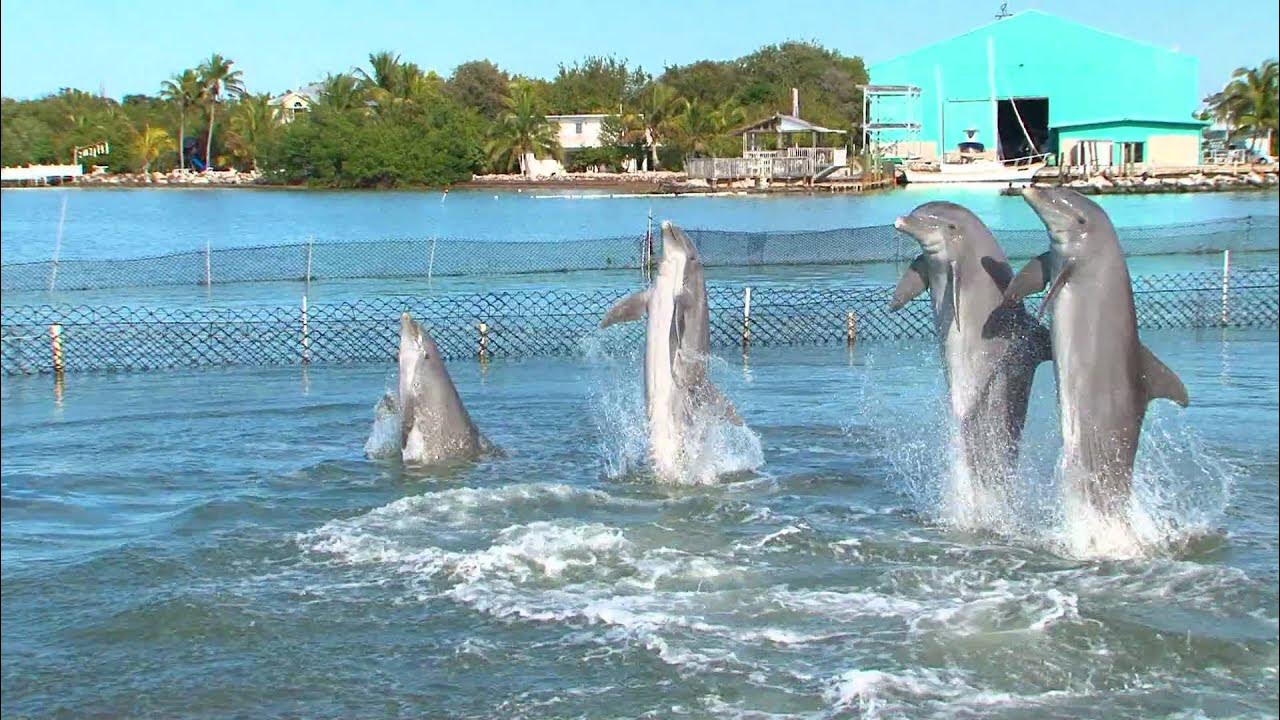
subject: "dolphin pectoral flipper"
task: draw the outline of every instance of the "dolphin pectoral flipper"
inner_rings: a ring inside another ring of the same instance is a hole
[[[1141,378],[1146,388],[1148,399],[1161,398],[1166,398],[1185,408],[1189,403],[1188,393],[1184,385],[1178,376],[1152,353],[1145,345],[1139,344],[1139,357]]]
[[[600,324],[600,328],[605,328],[615,323],[636,321],[644,317],[651,291],[647,289],[632,294],[618,301],[605,315]]]
[[[892,300],[889,306],[890,310],[898,310],[929,287],[927,260],[923,253],[914,259],[895,288]]]
[[[1046,252],[1033,259],[1016,274],[1005,291],[1004,297],[1007,302],[1018,302],[1028,296],[1044,289],[1048,283],[1050,253]]]

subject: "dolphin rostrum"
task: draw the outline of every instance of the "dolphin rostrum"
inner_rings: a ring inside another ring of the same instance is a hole
[[[471,420],[446,369],[438,347],[430,335],[407,312],[401,315],[400,330],[398,399],[401,416],[400,433],[401,456],[404,461],[427,464],[474,459],[481,451],[485,441]]]
[[[1012,281],[1005,297],[1015,302],[1050,285],[1039,310],[1052,312],[1051,331],[1063,449],[1063,470],[1070,486],[1104,517],[1123,519],[1131,493],[1131,477],[1142,424],[1149,400],[1164,397],[1186,408],[1189,401],[1183,382],[1139,341],[1130,275],[1112,222],[1098,204],[1071,189],[1031,187],[1021,193],[1048,229],[1050,250],[1028,263]]]
[[[707,362],[710,350],[709,313],[703,270],[696,249],[684,231],[665,221],[662,225],[663,242],[662,259],[651,287],[621,299],[607,312],[600,324],[602,329],[616,323],[646,319],[646,339],[644,365],[645,394],[651,456],[656,473],[664,477],[673,477],[679,473],[684,452],[684,432],[699,411],[707,407],[741,425],[732,405],[707,377]]]
[[[927,202],[896,221],[894,227],[916,239],[924,251],[913,261],[896,288],[890,306],[895,311],[928,288],[947,378],[951,411],[959,426],[965,460],[972,476],[986,487],[1005,487],[1016,468],[1018,445],[1025,421],[1031,385],[1038,363],[1050,359],[1049,333],[1022,308],[1005,306],[1003,294],[1013,275],[1007,259],[988,228],[976,215],[954,202]]]

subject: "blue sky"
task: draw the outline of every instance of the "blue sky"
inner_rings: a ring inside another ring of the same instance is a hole
[[[640,3],[551,0],[445,2],[398,0],[359,2],[328,0],[218,0],[209,4],[132,0],[6,0],[0,6],[0,92],[9,97],[33,98],[69,85],[118,97],[131,93],[155,93],[163,79],[217,51],[235,61],[251,91],[275,92],[364,64],[369,52],[386,48],[444,75],[463,61],[485,57],[514,72],[550,77],[560,62],[569,63],[588,54],[612,54],[657,73],[663,66],[704,58],[729,59],[766,44],[791,39],[814,40],[873,63],[991,21],[1000,3],[909,0],[810,1],[738,0],[731,2],[648,0]],[[1123,35],[1189,53],[1200,59],[1202,92],[1219,88],[1233,68],[1277,56],[1280,14],[1275,0],[1239,0],[1229,3],[1177,0],[1012,0],[1009,10],[1039,9]]]

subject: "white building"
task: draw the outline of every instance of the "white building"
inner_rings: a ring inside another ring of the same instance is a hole
[[[295,119],[298,113],[310,111],[311,107],[319,98],[321,87],[320,83],[315,83],[295,90],[291,90],[270,99],[268,104],[277,108],[276,115],[281,122],[288,123]]]
[[[602,147],[601,134],[603,122],[609,116],[605,114],[569,114],[567,115],[548,115],[547,119],[558,124],[559,128],[558,137],[560,145],[564,150],[569,151],[577,149]]]

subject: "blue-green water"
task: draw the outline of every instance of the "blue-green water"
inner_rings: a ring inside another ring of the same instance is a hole
[[[453,364],[450,369],[478,425],[504,451],[470,466],[430,472],[364,457],[375,402],[395,376],[390,365],[69,375],[61,387],[45,376],[0,381],[1,715],[41,717],[1172,717],[1275,717],[1280,658],[1279,368],[1277,331],[1146,332],[1143,339],[1186,383],[1193,403],[1185,410],[1159,400],[1148,415],[1136,473],[1137,502],[1149,518],[1135,557],[1082,556],[1054,472],[1059,446],[1052,372],[1037,373],[1016,494],[1008,510],[975,524],[957,499],[947,445],[942,372],[932,342],[864,343],[853,349],[766,349],[719,357],[712,370],[750,429],[706,448],[716,466],[739,469],[708,484],[660,482],[645,472],[638,349],[591,336],[571,358]],[[122,257],[203,246],[427,234],[433,221],[457,236],[544,238],[642,232],[648,209],[691,226],[789,229],[882,223],[935,195],[896,193],[864,198],[536,199],[475,193],[419,194],[97,191],[69,193],[65,257]],[[1119,224],[1185,222],[1275,211],[1275,194],[1105,198]],[[45,258],[63,193],[3,192],[4,261]],[[893,268],[721,270],[712,283],[893,282]],[[271,303],[280,292],[249,285],[153,296],[150,302]],[[984,194],[960,196],[994,226],[1032,226],[1021,200]],[[424,291],[411,284],[349,284],[334,296]],[[540,283],[635,283],[586,274],[542,277]],[[71,301],[110,302],[122,296],[105,291]],[[1218,260],[1185,257],[1188,269]]]
[[[1040,372],[1034,391],[1018,507],[991,531],[958,527],[948,501],[940,369],[930,342],[870,345],[853,350],[791,349],[722,357],[713,371],[760,442],[764,465],[700,486],[663,484],[635,469],[641,444],[638,357],[604,355],[588,344],[578,359],[454,365],[453,374],[479,425],[506,453],[469,467],[429,474],[363,458],[374,403],[394,372],[386,366],[69,376],[58,400],[48,378],[6,379],[3,385],[3,715],[49,717],[1254,717],[1273,715],[1277,701],[1277,341],[1275,333],[1150,333],[1146,341],[1187,382],[1192,407],[1153,404],[1139,457],[1138,489],[1157,526],[1142,556],[1120,560],[1073,557],[1053,478],[1057,439],[1051,372]]]

